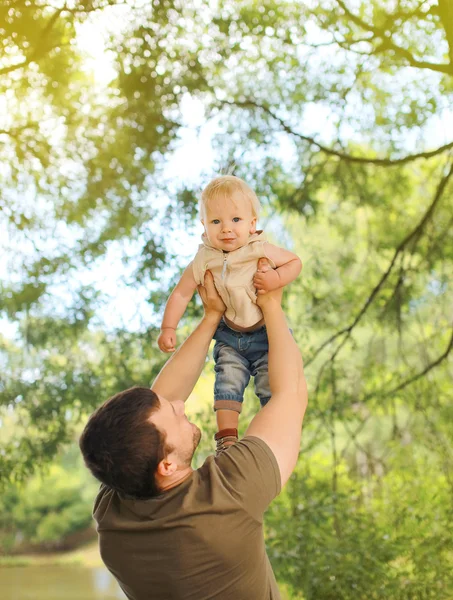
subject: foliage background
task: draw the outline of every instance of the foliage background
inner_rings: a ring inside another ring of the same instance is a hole
[[[151,383],[165,360],[155,347],[160,312],[171,287],[197,243],[197,193],[214,174],[230,169],[253,185],[263,202],[263,226],[276,243],[293,248],[304,260],[304,274],[286,293],[287,312],[304,357],[311,395],[298,467],[286,490],[272,506],[267,517],[269,551],[278,578],[296,599],[387,598],[398,600],[453,597],[451,535],[453,486],[451,417],[452,343],[451,299],[453,199],[453,8],[451,0],[281,2],[94,0],[4,0],[0,5],[0,166],[1,295],[0,469],[4,493],[0,509],[2,547],[10,552],[22,540],[54,545],[89,521],[85,474],[69,447],[90,411],[103,399],[126,386]],[[192,405],[207,433],[213,429],[210,401],[211,367],[196,389]],[[96,68],[81,41],[85,30],[109,60]],[[181,337],[191,329],[200,309],[194,301],[182,326]],[[243,428],[258,407],[250,390]],[[209,143],[183,154],[193,139]],[[198,460],[211,450],[207,435]],[[50,484],[59,492],[46,498]]]

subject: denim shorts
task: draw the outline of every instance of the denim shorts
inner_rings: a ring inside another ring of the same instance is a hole
[[[263,407],[271,397],[268,374],[268,344],[267,331],[265,325],[252,332],[238,332],[233,330],[222,320],[219,325],[214,336],[216,343],[214,349],[215,371],[214,400],[214,410],[227,409],[241,412],[244,392],[252,375],[254,377],[255,391]]]

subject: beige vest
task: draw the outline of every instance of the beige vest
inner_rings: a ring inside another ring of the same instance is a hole
[[[262,313],[256,303],[256,292],[253,282],[253,277],[257,269],[257,261],[261,258],[267,258],[273,269],[277,267],[266,255],[264,248],[266,239],[261,230],[250,236],[247,244],[231,252],[224,252],[211,246],[205,235],[201,236],[203,241],[193,261],[193,272],[196,283],[201,285],[204,281],[205,270],[210,270],[213,274],[216,287],[219,294],[227,307],[225,317],[237,326],[246,328],[254,325],[262,319]]]

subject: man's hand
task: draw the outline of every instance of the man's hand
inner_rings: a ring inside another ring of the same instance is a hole
[[[282,287],[282,284],[277,270],[270,268],[267,259],[261,259],[258,263],[259,265],[262,260],[266,265],[266,270],[261,269],[258,266],[258,270],[255,274],[253,281],[255,287],[258,295],[266,294],[264,293],[275,290]]]
[[[161,351],[168,353],[174,352],[176,348],[176,333],[175,329],[166,327],[162,329],[157,341],[159,347]]]
[[[222,314],[226,311],[226,306],[215,288],[213,276],[211,271],[207,270],[204,279],[204,286],[200,285],[197,288],[199,294],[204,306],[205,315],[212,314]]]
[[[268,304],[277,302],[280,306],[282,297],[283,289],[280,285],[267,291],[264,289],[257,289],[257,303],[260,308],[262,308]],[[254,283],[256,278],[263,276],[267,276],[273,273],[278,277],[278,274],[271,268],[267,259],[262,257],[258,262],[258,269],[254,277]]]

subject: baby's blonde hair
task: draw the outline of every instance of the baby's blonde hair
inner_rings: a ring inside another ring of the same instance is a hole
[[[249,201],[252,209],[253,216],[258,218],[260,209],[260,202],[254,191],[241,179],[232,175],[223,175],[213,179],[209,183],[202,191],[199,206],[200,217],[204,219],[206,208],[212,200],[230,198],[236,192],[240,192],[245,200]]]

